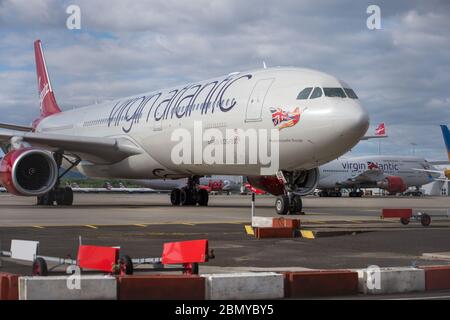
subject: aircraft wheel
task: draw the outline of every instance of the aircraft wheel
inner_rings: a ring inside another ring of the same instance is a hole
[[[400,222],[404,225],[408,225],[410,221],[410,219],[408,218],[400,218]]]
[[[208,205],[209,195],[207,191],[208,190],[202,189],[201,188],[198,192],[198,202],[199,206],[206,206]]]
[[[340,191],[337,192],[337,197],[342,197],[342,192]]]
[[[177,188],[175,189],[173,189],[170,196],[171,204],[175,206],[179,206],[181,202],[181,190]]]
[[[181,188],[180,198],[180,202],[182,206],[187,206],[195,204],[193,194],[191,190],[187,188],[183,188],[182,190]]]
[[[57,204],[57,205],[62,206],[60,205],[69,206],[73,204],[73,191],[70,187],[66,187],[64,188],[58,188],[55,192],[55,200]]]
[[[422,226],[427,227],[430,225],[431,221],[431,217],[427,214],[423,214],[421,217],[421,222]]]
[[[32,275],[35,276],[47,276],[48,274],[48,270],[46,261],[43,258],[39,257],[33,261],[32,270]]]
[[[38,205],[51,206],[53,206],[55,199],[55,194],[53,190],[52,190],[47,193],[39,197],[38,198]]]
[[[37,199],[37,204],[38,206],[43,205],[44,205],[43,202],[43,196],[38,196]]]
[[[289,197],[285,195],[281,196],[278,196],[276,199],[275,203],[275,207],[277,214],[281,215],[285,215],[288,213],[289,207]]]
[[[124,275],[132,275],[134,270],[132,259],[127,255],[124,255],[120,257],[119,262],[119,274],[123,276]]]
[[[64,205],[69,206],[71,206],[73,203],[74,196],[73,195],[73,191],[71,187],[65,187],[64,190]]]
[[[292,198],[292,201],[291,206],[289,212],[291,214],[300,214],[302,211],[302,200],[300,196],[296,196]]]

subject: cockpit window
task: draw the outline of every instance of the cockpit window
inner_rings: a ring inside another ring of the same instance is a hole
[[[324,93],[326,97],[335,97],[346,98],[346,96],[344,90],[341,88],[323,88]]]
[[[358,99],[358,97],[354,91],[355,90],[353,90],[349,88],[344,88],[344,90],[348,97],[352,99]]]
[[[315,87],[310,97],[310,99],[318,98],[322,96],[322,89],[319,87]]]
[[[313,88],[312,87],[308,87],[304,89],[298,94],[297,99],[308,99],[309,95]]]

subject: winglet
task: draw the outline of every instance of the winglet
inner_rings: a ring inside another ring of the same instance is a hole
[[[39,97],[40,105],[40,119],[44,118],[53,114],[61,112],[54,95],[48,73],[42,48],[41,41],[37,39],[34,43],[35,56],[36,64],[37,80]]]
[[[445,143],[448,156],[449,161],[450,159],[450,132],[447,126],[448,125],[442,125],[440,126],[441,128],[444,140]]]

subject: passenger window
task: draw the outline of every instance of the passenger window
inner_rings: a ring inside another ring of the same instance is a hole
[[[308,99],[309,95],[313,88],[312,87],[308,87],[304,89],[298,94],[297,99]]]
[[[344,92],[345,91],[341,88],[323,88],[324,93],[326,97],[336,97],[345,98],[347,97]]]
[[[322,89],[319,87],[315,87],[310,97],[310,99],[318,98],[322,96]]]
[[[358,97],[354,91],[355,90],[353,90],[349,88],[344,88],[344,90],[348,97],[352,99],[358,99]]]

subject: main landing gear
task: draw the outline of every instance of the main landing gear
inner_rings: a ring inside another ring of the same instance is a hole
[[[184,206],[194,206],[198,204],[200,206],[207,206],[209,199],[209,195],[207,190],[199,188],[199,176],[195,176],[188,179],[188,182],[186,186],[182,188],[176,188],[171,191],[170,199],[172,205],[177,206],[181,205]]]
[[[66,174],[73,168],[79,164],[81,160],[77,159],[74,161],[66,157],[62,153],[54,152],[54,158],[57,164],[58,168],[58,172],[61,167],[63,158],[71,164],[62,174],[58,176],[57,182],[52,190],[45,194],[37,197],[37,205],[53,206],[55,202],[59,206],[69,206],[73,204],[73,191],[71,187],[60,187],[60,179]]]
[[[323,190],[319,192],[319,197],[342,197],[342,195],[341,191],[337,190]]]

